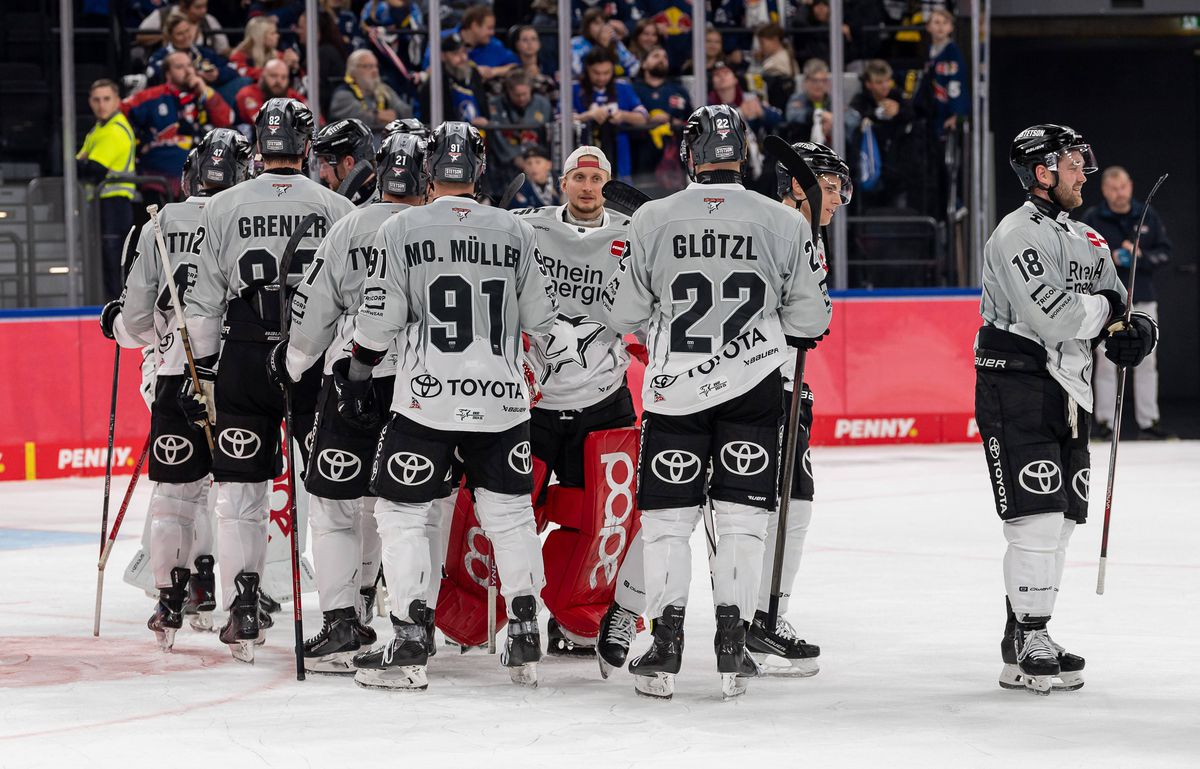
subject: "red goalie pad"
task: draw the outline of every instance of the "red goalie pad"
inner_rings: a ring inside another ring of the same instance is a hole
[[[454,511],[441,586],[436,611],[436,625],[452,642],[465,646],[479,646],[488,641],[487,615],[487,590],[489,566],[491,562],[491,545],[478,521],[474,512],[472,494],[464,487],[460,488]],[[507,621],[503,600],[497,592],[496,627],[501,629]],[[496,577],[497,591],[500,583]]]
[[[545,604],[562,627],[573,634],[586,638],[597,637],[600,620],[613,599],[618,571],[632,538],[641,522],[635,505],[638,450],[638,428],[630,427],[594,432],[587,436],[584,447],[585,487],[581,489],[550,486],[543,512],[547,518],[562,527],[551,532],[544,543],[543,554],[547,584],[542,594]]]

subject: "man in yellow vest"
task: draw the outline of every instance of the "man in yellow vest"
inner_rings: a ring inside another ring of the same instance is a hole
[[[100,79],[90,86],[89,103],[97,122],[87,135],[77,158],[78,176],[82,182],[99,185],[115,174],[134,174],[136,144],[132,128],[120,109],[119,87],[112,80]],[[135,189],[133,183],[108,181],[99,189],[103,276],[106,300],[116,299],[120,295],[123,284],[121,247],[125,237],[133,222],[132,201]]]

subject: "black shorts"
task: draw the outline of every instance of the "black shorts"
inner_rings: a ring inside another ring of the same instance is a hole
[[[705,499],[705,484],[710,465],[713,472],[707,490],[711,499],[740,503],[769,510],[775,509],[779,458],[784,412],[782,380],[778,372],[773,372],[748,392],[729,401],[695,413],[683,415],[644,414],[638,468],[638,507],[643,510],[701,505]]]
[[[329,499],[348,500],[367,496],[371,464],[376,451],[383,422],[387,419],[395,382],[395,376],[372,378],[381,421],[377,428],[365,430],[347,422],[337,410],[337,400],[331,376],[326,375],[318,397],[312,444],[307,461],[305,476],[305,488],[312,494]]]
[[[204,432],[186,418],[178,402],[178,395],[186,375],[162,375],[156,377],[154,401],[151,408],[151,446],[148,475],[151,481],[178,484],[195,482],[203,478],[211,471],[212,459]]]
[[[529,438],[529,421],[524,421],[502,432],[472,432],[434,429],[423,425],[394,412],[380,435],[371,471],[369,489],[372,494],[396,502],[425,503],[448,495],[455,484],[456,457],[460,459],[469,489],[483,488],[497,493],[527,495],[532,493],[532,456]]]
[[[533,455],[547,465],[549,471],[555,473],[559,486],[582,488],[584,484],[583,448],[586,436],[595,431],[633,426],[637,419],[628,387],[623,385],[601,401],[581,409],[558,411],[538,407],[531,410],[530,433]]]
[[[814,499],[814,480],[811,459],[810,446],[814,399],[812,392],[807,384],[803,384],[800,411],[800,429],[797,442],[794,467],[792,477],[792,489],[791,498],[809,501]],[[791,391],[785,391],[785,409],[790,408]],[[786,446],[787,434],[786,419],[785,417],[784,440]]]

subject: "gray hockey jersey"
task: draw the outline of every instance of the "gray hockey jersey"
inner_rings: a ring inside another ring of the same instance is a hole
[[[600,302],[600,294],[618,267],[625,247],[629,217],[605,210],[599,227],[582,227],[565,222],[565,206],[551,206],[515,212],[533,227],[547,277],[556,291],[560,316],[574,328],[574,339],[564,340],[555,334],[532,338],[528,357],[543,396],[538,406],[554,410],[580,409],[601,401],[623,382],[630,358],[621,335],[609,329]]]
[[[114,330],[119,342],[126,347],[154,346],[156,373],[164,375],[180,375],[186,372],[186,357],[178,337],[178,324],[156,243],[153,225],[148,222],[142,227],[137,244],[137,257],[127,278],[123,296],[123,309]],[[185,312],[197,274],[203,233],[199,226],[202,212],[210,199],[193,196],[182,202],[169,204],[160,209],[158,217],[171,268],[171,274]]]
[[[507,211],[482,205],[466,197],[441,197],[424,206],[407,209],[386,221],[375,242],[379,255],[370,266],[353,336],[354,343],[372,350],[385,350],[399,334],[400,363],[391,410],[432,428],[458,431],[499,432],[528,419],[529,394],[523,372],[521,331],[544,335],[554,326],[557,310],[554,293],[541,268],[533,228]]]
[[[380,228],[391,216],[410,207],[404,204],[377,202],[357,209],[333,225],[314,256],[293,296],[287,364],[290,375],[295,382],[320,356],[325,355],[325,374],[331,373],[334,361],[350,355],[355,316],[358,312],[369,262],[377,256],[373,246]],[[375,371],[376,376],[395,375],[398,354],[394,342]]]
[[[1075,402],[1090,413],[1093,409],[1091,378],[1093,361],[1091,340],[1100,333],[1111,312],[1108,300],[1093,293],[1107,288],[1124,295],[1125,290],[1115,272],[1108,245],[1093,229],[1073,220],[1064,212],[1052,219],[1028,201],[1001,221],[985,245],[980,314],[986,324],[1032,340],[1046,348],[1048,371]]]
[[[788,355],[784,334],[815,338],[828,328],[832,312],[824,267],[809,241],[809,226],[800,213],[735,184],[692,184],[684,190],[641,206],[631,219],[628,254],[605,290],[603,300],[612,330],[618,333],[632,332],[646,324],[650,362],[643,386],[643,408],[653,413],[682,414],[703,410],[743,394],[783,364]]]
[[[264,172],[257,177],[224,191],[209,199],[201,217],[200,226],[204,234],[197,277],[186,312],[195,357],[204,357],[218,352],[222,319],[231,300],[238,298],[246,299],[260,316],[264,327],[278,328],[278,296],[271,287],[277,285],[279,260],[293,231],[308,214],[316,213],[319,217],[300,244],[289,268],[288,285],[295,286],[333,223],[355,209],[351,202],[299,173]]]

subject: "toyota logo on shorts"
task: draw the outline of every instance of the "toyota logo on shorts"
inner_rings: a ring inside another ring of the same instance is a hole
[[[170,466],[180,465],[190,459],[193,453],[192,443],[180,435],[167,434],[158,437],[154,444],[154,456],[159,463]]]
[[[434,471],[433,463],[427,457],[409,452],[397,452],[390,457],[387,464],[388,474],[398,483],[408,486],[419,486],[427,482],[432,478]]]
[[[337,449],[328,448],[321,451],[318,456],[317,466],[319,474],[331,482],[342,482],[351,480],[359,474],[361,467],[361,460],[353,454]]]
[[[654,458],[651,464],[654,475],[664,482],[672,484],[682,484],[689,483],[699,475],[701,468],[701,461],[695,454],[682,450],[670,450],[658,453]]]
[[[443,388],[441,382],[435,377],[427,373],[412,378],[410,384],[412,391],[417,397],[426,398],[432,398],[437,396],[441,393]]]
[[[802,466],[804,471],[808,476],[809,478],[813,478],[811,454],[811,449],[806,449],[802,458]]]
[[[1083,468],[1074,475],[1072,481],[1072,487],[1076,494],[1085,502],[1089,502],[1090,484],[1090,468]]]
[[[728,471],[737,475],[744,476],[756,475],[764,471],[769,465],[769,460],[767,452],[761,445],[746,441],[735,441],[723,445],[721,452],[721,462]]]
[[[1028,492],[1038,495],[1050,495],[1062,489],[1062,475],[1058,465],[1051,461],[1045,460],[1036,460],[1029,463],[1020,471],[1018,480],[1021,486]]]
[[[218,443],[223,453],[234,459],[248,459],[254,456],[258,451],[261,443],[259,437],[253,432],[240,428],[227,428],[221,432],[218,438]]]
[[[513,447],[508,456],[508,462],[511,468],[520,475],[528,474],[532,471],[531,448],[529,441],[522,441]]]
[[[988,450],[993,459],[998,459],[1000,452],[1000,445],[998,440],[994,435],[988,439]]]

